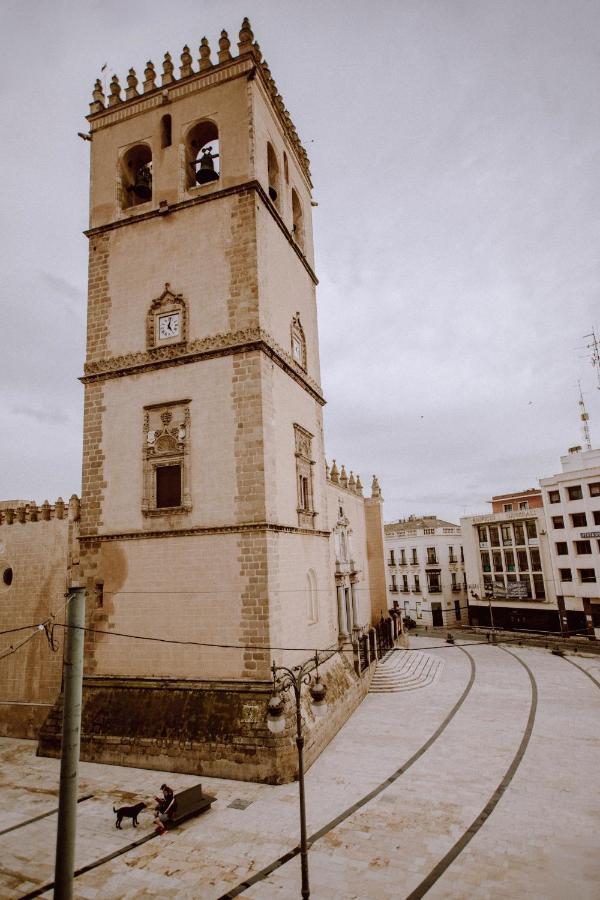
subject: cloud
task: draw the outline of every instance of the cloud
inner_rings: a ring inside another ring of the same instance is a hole
[[[13,415],[21,416],[31,419],[40,423],[49,423],[57,425],[67,424],[70,420],[68,414],[59,409],[42,409],[25,406],[13,407],[11,411]]]
[[[46,271],[40,270],[38,274],[41,281],[48,287],[71,309],[81,313],[84,311],[86,302],[85,291],[78,288],[62,277]]]

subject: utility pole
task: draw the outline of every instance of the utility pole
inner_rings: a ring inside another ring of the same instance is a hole
[[[85,589],[74,588],[69,591],[64,663],[64,698],[59,799],[55,868],[54,900],[71,900],[73,893],[78,782],[78,770],[80,747],[85,611]]]

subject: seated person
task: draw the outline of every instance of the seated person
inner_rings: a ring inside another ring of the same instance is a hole
[[[172,818],[176,809],[176,802],[173,790],[167,784],[161,785],[162,796],[155,797],[157,805],[155,810],[156,816],[154,822],[157,826],[159,833],[163,833],[168,823]]]

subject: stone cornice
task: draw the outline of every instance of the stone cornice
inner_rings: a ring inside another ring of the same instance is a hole
[[[102,534],[83,534],[79,536],[79,541],[83,543],[89,543],[132,540],[142,540],[169,537],[185,537],[201,535],[228,534],[239,534],[251,532],[268,532],[314,536],[329,539],[330,531],[317,530],[266,522],[232,525],[202,526],[193,526],[188,528],[164,529],[152,531],[138,531]]]
[[[83,232],[86,237],[91,238],[116,229],[129,226],[135,223],[161,217],[196,205],[213,201],[252,190],[257,193],[272,216],[283,234],[303,265],[314,284],[318,285],[318,278],[280,216],[274,204],[267,195],[259,181],[254,179],[247,182],[210,193],[202,196],[194,197],[172,204],[167,207],[161,207],[107,223],[103,225],[88,229]]]
[[[176,365],[181,365],[205,359],[256,350],[266,353],[273,362],[289,375],[321,405],[326,405],[319,385],[307,375],[286,351],[263,329],[257,327],[212,336],[180,344],[173,344],[166,346],[85,363],[84,368],[84,375],[80,380],[86,384]]]

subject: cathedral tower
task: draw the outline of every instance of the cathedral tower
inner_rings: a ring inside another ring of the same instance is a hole
[[[234,55],[226,32],[222,32],[216,59],[203,37],[197,66],[185,46],[177,74],[171,55],[165,54],[160,75],[149,61],[140,80],[131,68],[124,93],[115,75],[107,98],[98,80],[90,111],[91,163],[88,309],[80,560],[88,592],[88,622],[94,630],[87,643],[82,750],[86,758],[274,781],[291,774],[295,751],[267,732],[265,717],[272,659],[290,664],[305,660],[312,651],[337,646],[339,630],[328,521],[311,218],[311,185],[308,158],[246,19]],[[161,642],[113,636],[105,632],[165,639]]]

